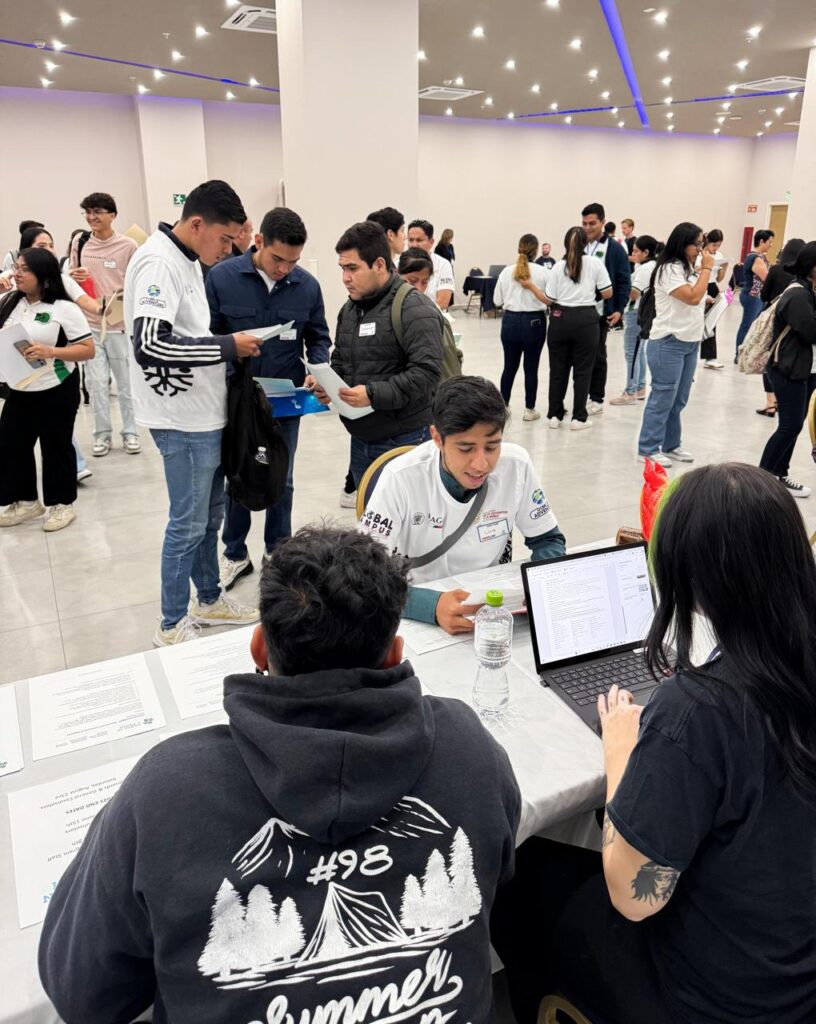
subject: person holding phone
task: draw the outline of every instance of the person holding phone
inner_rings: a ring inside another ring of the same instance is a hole
[[[26,248],[19,255],[14,276],[16,288],[0,302],[0,327],[23,325],[32,342],[21,349],[35,376],[11,387],[0,417],[0,508],[0,527],[12,527],[45,515],[43,529],[50,533],[67,527],[77,518],[73,506],[77,493],[77,464],[72,442],[73,429],[80,398],[79,376],[75,364],[93,357],[95,351],[90,329],[82,312],[66,295],[56,256],[42,248]],[[44,505],[39,501],[34,448],[38,440],[42,457],[42,481]]]

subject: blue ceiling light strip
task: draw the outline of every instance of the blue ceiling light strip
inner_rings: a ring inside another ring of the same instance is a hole
[[[645,127],[649,127],[649,121],[645,106],[642,99],[639,85],[618,11],[614,0],[598,0],[606,21],[625,76],[633,98],[634,106],[638,113],[641,123]]]
[[[249,83],[232,79],[186,71],[180,69],[148,64],[75,51],[66,48],[58,49],[51,46],[36,46],[34,43],[0,38],[0,44],[20,47],[35,50],[42,53],[54,53],[60,56],[74,56],[79,58],[149,71],[158,70],[165,74],[211,82],[233,85],[250,89],[256,92],[268,92],[279,94],[281,89],[259,85],[251,87]]]

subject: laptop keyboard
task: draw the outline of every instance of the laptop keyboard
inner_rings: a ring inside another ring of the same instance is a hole
[[[642,654],[637,654],[631,657],[605,659],[594,663],[575,666],[548,673],[550,680],[555,683],[578,705],[595,704],[600,693],[607,693],[611,685],[615,683],[628,690],[635,691],[654,685],[655,681],[648,669]]]

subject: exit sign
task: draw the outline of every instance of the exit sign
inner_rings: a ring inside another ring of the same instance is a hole
[[[748,204],[747,209],[748,214],[756,214],[758,211],[758,204]]]
[[[182,207],[186,201],[188,195],[180,193],[173,193],[173,205],[175,206]]]

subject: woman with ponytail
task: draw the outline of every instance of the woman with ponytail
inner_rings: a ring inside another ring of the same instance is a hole
[[[532,234],[525,234],[519,239],[517,261],[501,272],[495,288],[494,303],[504,309],[501,327],[501,339],[504,352],[504,366],[499,387],[505,403],[509,405],[513,383],[523,356],[525,385],[525,410],[523,418],[527,422],[539,419],[540,415],[536,408],[540,357],[546,340],[546,301],[541,294],[551,271],[534,263],[538,250],[538,239]]]

